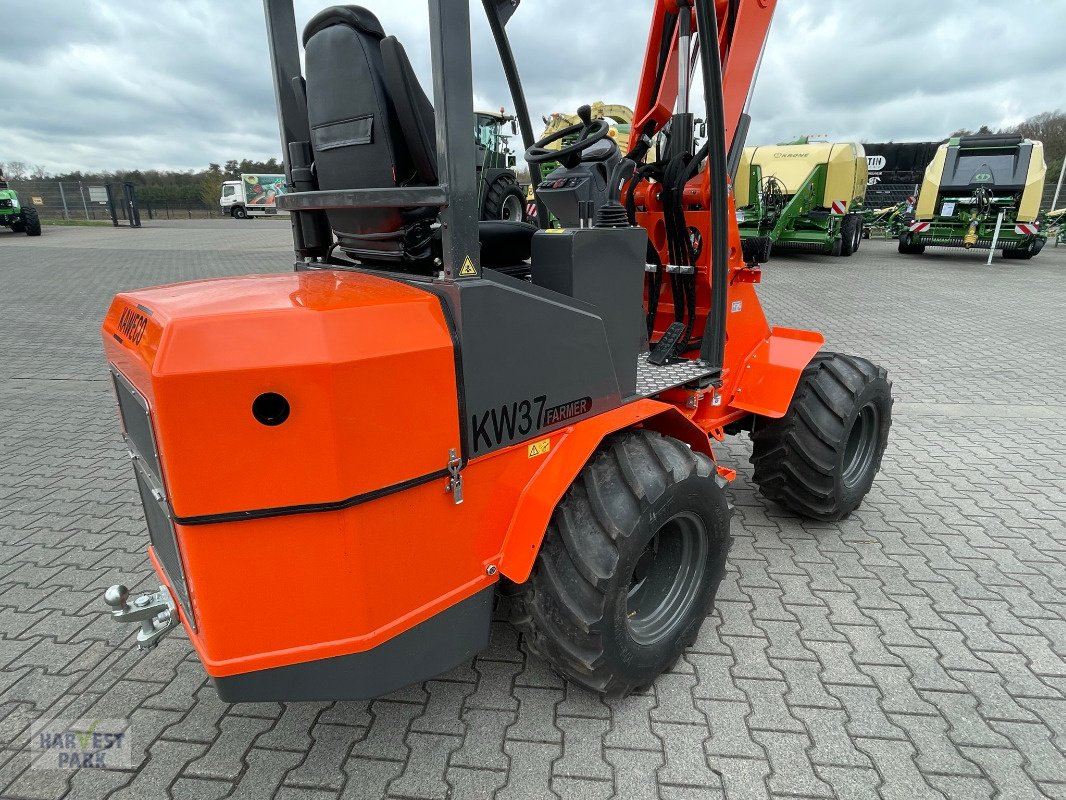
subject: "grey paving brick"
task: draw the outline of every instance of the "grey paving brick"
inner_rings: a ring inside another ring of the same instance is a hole
[[[650,723],[650,711],[658,701],[654,695],[632,695],[623,699],[611,699],[607,701],[612,712],[609,730],[604,738],[604,747],[661,751],[662,744],[652,731]]]
[[[943,793],[930,786],[918,769],[914,761],[915,750],[909,742],[859,738],[856,742],[856,746],[871,758],[883,779],[883,783],[879,790],[880,796],[886,800],[914,800],[918,798],[944,797]]]
[[[754,730],[765,730],[803,732],[803,724],[793,716],[784,699],[789,685],[783,681],[769,681],[739,680],[738,684],[743,690],[754,713],[748,718],[748,725]]]
[[[606,720],[578,717],[559,716],[557,724],[563,733],[563,756],[554,764],[553,773],[556,777],[585,778],[609,781],[613,778],[613,772],[610,766],[604,759],[605,738],[610,722]]]
[[[1004,737],[992,730],[977,712],[978,698],[971,695],[941,692],[922,691],[922,696],[935,706],[950,726],[949,737],[956,746],[971,745],[987,747],[1006,747],[1010,744]]]
[[[255,746],[260,748],[293,750],[299,752],[306,752],[312,745],[311,729],[318,717],[327,706],[322,703],[291,703],[285,705],[284,710],[272,727],[255,739]]]
[[[355,742],[361,740],[366,733],[365,729],[319,723],[315,725],[311,732],[314,743],[306,753],[304,760],[285,776],[285,783],[293,786],[341,789],[346,781],[343,766]]]
[[[821,797],[833,797],[832,788],[817,776],[812,767],[808,752],[812,744],[806,734],[797,734],[772,731],[756,731],[753,735],[762,745],[768,755],[771,765],[771,774],[768,782],[769,788],[772,793]]]
[[[830,786],[839,800],[866,800],[877,796],[877,788],[880,783],[880,777],[875,770],[850,767],[828,766],[816,765],[814,768],[819,777]]]
[[[801,706],[827,708],[841,708],[840,700],[826,692],[826,685],[821,679],[822,668],[820,662],[774,660],[773,664],[783,675],[789,689],[784,700],[790,707]]]
[[[1034,783],[1024,769],[1025,755],[1019,751],[1010,749],[975,747],[965,747],[961,749],[967,757],[977,763],[993,784],[1000,787],[1008,787],[1011,798],[1039,798],[1045,796],[1043,791]]]
[[[721,774],[725,789],[726,798],[750,798],[754,800],[770,797],[767,781],[772,770],[768,761],[736,758],[721,757],[711,759],[711,766]]]
[[[408,754],[408,748],[404,741],[410,724],[424,709],[420,705],[382,700],[371,703],[370,710],[373,721],[369,727],[366,736],[353,746],[352,753],[354,757],[406,761]]]
[[[560,777],[553,777],[551,781],[551,790],[563,800],[608,800],[614,792],[613,783],[609,781],[601,781]],[[667,788],[661,786],[661,792]]]
[[[997,789],[985,777],[968,777],[952,775],[939,775],[934,774],[925,776],[929,786],[945,795],[952,800],[989,800],[996,796]]]
[[[444,681],[429,681],[425,685],[429,695],[429,700],[422,714],[412,722],[411,730],[429,733],[460,735],[465,734],[465,727],[459,716],[465,699],[475,691],[474,685],[467,683]]]
[[[658,771],[658,783],[664,784],[707,786],[719,786],[718,776],[708,767],[704,744],[707,734],[706,726],[664,723],[653,723],[653,728],[664,744],[665,763]]]
[[[246,717],[228,716],[220,722],[221,732],[206,754],[201,758],[189,765],[185,772],[192,776],[235,780],[245,767],[244,758],[257,736],[269,728],[269,722],[262,719]]]
[[[882,694],[875,687],[840,686],[829,686],[828,690],[840,700],[848,714],[847,730],[852,737],[877,737],[897,739],[905,738],[904,732],[891,723],[881,707]]]
[[[949,726],[947,721],[939,716],[899,714],[889,714],[891,721],[906,732],[909,740],[916,748],[916,764],[923,774],[935,773],[953,775],[977,775],[981,772],[974,763],[965,758],[947,735]]]
[[[657,769],[664,764],[664,755],[661,753],[623,749],[607,749],[604,756],[614,769],[615,783],[615,793],[611,800],[659,800],[656,776]]]
[[[359,757],[353,757],[346,763],[345,770],[349,777],[341,796],[342,800],[378,800],[385,797],[387,785],[403,771],[403,762],[378,760]]]
[[[693,690],[697,683],[696,675],[669,673],[661,676],[655,683],[655,693],[658,701],[651,711],[652,720],[658,722],[686,723],[706,726],[706,719],[696,707],[693,697]]]
[[[504,786],[507,776],[506,772],[476,769],[470,769],[463,767],[452,766],[447,770],[445,778],[452,791],[452,798],[494,798],[494,793]]]
[[[792,712],[802,721],[813,745],[809,751],[809,760],[816,765],[836,766],[854,768],[872,768],[869,758],[855,748],[854,742],[846,727],[848,719],[845,711],[839,710],[799,707]]]
[[[553,763],[561,754],[561,745],[520,741],[508,741],[505,745],[505,750],[511,761],[507,784],[496,794],[496,800],[534,800],[541,797],[548,800],[557,796],[550,788],[550,780]]]
[[[534,742],[560,742],[563,735],[556,723],[556,706],[564,699],[562,690],[515,687],[514,694],[519,701],[517,720],[507,730],[507,739],[512,740],[520,740]]]
[[[991,721],[989,726],[1010,740],[1017,752],[1023,754],[1025,760],[1024,771],[1036,782],[1055,782],[1066,783],[1066,755],[1058,748],[1063,746],[1061,729],[1050,729],[1047,722],[1029,723],[998,721]],[[1058,746],[1052,740],[1053,735],[1059,737]]]
[[[444,778],[449,756],[461,743],[459,737],[411,732],[407,738],[407,744],[410,749],[410,754],[403,772],[388,785],[388,794],[404,797],[423,798],[430,800],[442,800],[447,796],[449,788]]]
[[[459,766],[499,770],[506,770],[509,763],[503,749],[508,727],[514,723],[516,716],[515,712],[481,709],[469,709],[463,713],[462,719],[466,726],[467,732],[461,748],[452,755],[451,764]]]

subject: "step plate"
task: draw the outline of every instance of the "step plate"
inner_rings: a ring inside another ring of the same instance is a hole
[[[656,366],[649,363],[647,353],[638,356],[636,387],[635,396],[645,398],[654,396],[666,390],[712,375],[714,371],[707,363],[696,360],[683,360],[661,366]]]

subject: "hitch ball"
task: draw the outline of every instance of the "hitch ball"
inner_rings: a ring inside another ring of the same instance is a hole
[[[129,590],[126,586],[119,584],[110,586],[105,592],[104,599],[106,604],[112,607],[113,612],[123,612],[129,610],[127,603],[129,595]]]

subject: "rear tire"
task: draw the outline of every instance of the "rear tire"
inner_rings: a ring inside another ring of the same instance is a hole
[[[562,676],[608,696],[622,696],[652,683],[659,674],[670,669],[696,636],[710,610],[722,578],[729,545],[729,512],[722,481],[710,459],[674,439],[646,431],[629,431],[612,436],[600,448],[556,508],[529,580],[521,586],[514,620],[532,651],[547,660]]]
[[[840,231],[840,255],[846,257],[852,255],[858,248],[858,243],[861,232],[861,220],[854,214],[846,214],[841,222]]]
[[[840,520],[858,507],[870,488],[881,463],[891,423],[892,395],[886,370],[862,358],[829,352],[817,354],[802,374],[786,414],[777,420],[758,416],[754,424],[752,461],[755,480],[764,496],[805,517],[822,521]]]
[[[1042,248],[1042,244],[1037,240],[1033,240],[1023,247],[1010,250],[1004,250],[1002,254],[1004,258],[1023,260],[1028,260],[1034,257]]]
[[[29,206],[23,208],[23,230],[29,236],[40,236],[42,232],[42,227],[36,207]]]
[[[482,219],[487,220],[523,221],[525,214],[525,196],[513,175],[506,173],[497,178],[487,189],[483,206]]]
[[[925,252],[925,244],[913,244],[913,235],[909,232],[900,234],[898,248],[898,252],[902,254],[920,255]]]

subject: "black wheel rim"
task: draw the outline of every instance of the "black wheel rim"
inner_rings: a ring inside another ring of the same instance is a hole
[[[844,451],[843,466],[843,481],[846,486],[851,487],[857,484],[872,466],[876,449],[880,424],[880,414],[878,409],[872,402],[862,407],[853,424],[848,436]]]
[[[660,527],[645,548],[633,570],[627,595],[626,614],[630,635],[640,645],[651,645],[665,638],[676,630],[699,595],[704,576],[709,545],[709,538],[706,523],[694,513],[683,512],[673,517]]]

